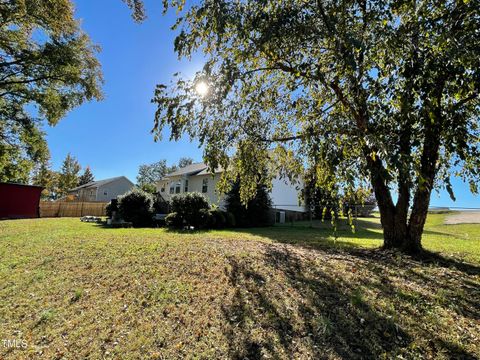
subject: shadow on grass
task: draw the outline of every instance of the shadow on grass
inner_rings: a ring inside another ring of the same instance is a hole
[[[348,252],[352,255],[368,258],[380,258],[384,256],[384,251],[379,251],[383,243],[383,235],[380,223],[373,223],[368,220],[356,220],[356,230],[354,233],[351,229],[345,222],[340,223],[337,232],[337,238],[335,241],[333,229],[325,223],[311,227],[305,225],[299,226],[290,226],[286,225],[263,228],[255,228],[239,230],[252,234],[266,237],[275,242],[285,244],[289,244],[308,249],[327,250],[331,252],[339,250]],[[425,250],[423,253],[410,259],[417,260],[419,264],[426,265],[432,264],[446,268],[454,268],[469,275],[480,275],[480,267],[476,265],[467,263],[456,259],[443,256],[437,253]],[[424,234],[432,234],[452,237],[454,235],[425,229]],[[374,249],[365,249],[365,240],[370,246],[375,245]],[[360,240],[355,243],[355,239]],[[399,253],[398,256],[404,256]]]
[[[441,333],[431,334],[420,325],[422,317],[428,318],[432,309],[430,302],[435,301],[436,305],[478,321],[478,294],[473,285],[469,285],[461,276],[452,281],[451,275],[438,277],[407,270],[417,261],[400,259],[393,254],[386,256],[377,251],[354,251],[345,257],[339,256],[342,262],[352,260],[351,265],[366,273],[359,282],[353,282],[332,268],[319,266],[301,251],[293,251],[291,247],[265,244],[265,251],[259,263],[248,259],[229,258],[230,265],[229,280],[235,291],[233,303],[223,308],[223,312],[230,327],[227,333],[230,349],[229,357],[236,359],[281,358],[303,357],[308,358],[323,358],[336,357],[352,359],[378,358],[384,355],[392,356],[400,354],[408,357],[419,352],[411,343],[418,337],[430,337],[429,348],[420,350],[435,355],[446,354],[452,358],[473,359],[473,355],[455,343],[445,340]],[[409,292],[392,280],[388,273],[392,274],[406,284],[416,283],[420,286],[427,281],[432,288],[441,292],[441,298],[422,299],[422,291]],[[376,291],[383,299],[378,300],[388,305],[375,306],[375,301],[365,298],[366,291]],[[398,311],[409,319],[403,325],[390,314]],[[334,261],[337,254],[323,251],[321,256]],[[272,280],[271,270],[278,279]],[[451,296],[456,299],[455,303],[450,303]],[[356,253],[357,258],[351,258],[352,253]],[[398,269],[407,269],[402,273]]]
[[[380,225],[366,221],[358,221],[355,225],[355,231],[347,224],[343,222],[338,225],[335,233],[330,224],[318,222],[312,227],[308,225],[279,225],[271,227],[243,229],[239,231],[268,238],[275,242],[294,245],[312,249],[320,249],[353,248],[364,247],[366,242],[370,246],[382,247],[383,235],[378,229],[381,229]],[[359,238],[359,242],[354,240]]]
[[[266,357],[284,357],[291,358],[299,355],[317,358],[326,357],[326,352],[344,358],[374,358],[382,351],[395,352],[396,347],[405,347],[410,341],[410,335],[392,321],[376,313],[362,298],[361,294],[350,288],[324,271],[309,269],[308,276],[303,262],[294,253],[269,246],[265,258],[265,265],[279,271],[286,281],[285,285],[293,295],[291,301],[297,303],[298,307],[289,311],[288,304],[265,286],[266,280],[255,268],[247,263],[231,258],[230,282],[236,289],[235,300],[231,307],[225,307],[224,312],[232,327],[228,334],[230,345],[230,357],[237,359],[246,358],[255,359]],[[255,336],[255,327],[260,327],[268,334],[263,339]]]
[[[332,230],[328,227],[288,226],[248,229],[235,229],[235,232],[262,236],[271,239],[273,243],[257,243],[262,251],[249,256],[225,255],[228,262],[226,270],[234,296],[222,306],[229,349],[228,357],[236,359],[281,358],[336,358],[361,359],[388,357],[418,358],[426,354],[425,358],[443,357],[448,358],[474,359],[475,355],[466,350],[465,343],[469,341],[469,334],[475,334],[475,328],[470,324],[479,322],[480,296],[478,278],[480,267],[430,253],[415,258],[376,249],[365,249],[361,242],[348,241],[358,237],[382,246],[382,233],[369,220],[356,223],[357,233],[352,233],[344,223],[338,232],[343,240],[332,241]],[[209,231],[165,230],[177,234],[204,233],[208,236]],[[452,319],[460,319],[462,328],[469,320],[469,329],[456,330]],[[359,275],[352,280],[352,272]]]

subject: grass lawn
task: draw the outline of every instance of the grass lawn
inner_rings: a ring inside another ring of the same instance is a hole
[[[381,245],[381,231],[377,219],[357,221],[355,235],[345,226],[340,226],[336,240],[325,224],[315,224],[313,229],[301,223],[271,228],[190,233],[174,232],[163,229],[109,229],[67,218],[6,221],[0,223],[0,359],[43,358],[53,359],[70,358],[142,359],[185,358],[299,358],[400,358],[415,359],[480,358],[480,225],[443,225],[444,213],[429,216],[424,239],[424,247],[442,255],[423,262],[374,249]],[[25,348],[8,346],[3,340],[25,340]]]

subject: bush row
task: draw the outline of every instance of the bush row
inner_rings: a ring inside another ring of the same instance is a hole
[[[168,214],[164,223],[169,227],[175,228],[216,229],[231,227],[241,227],[264,226],[269,224],[269,213],[271,204],[266,188],[258,188],[256,197],[245,206],[240,202],[239,187],[238,181],[227,195],[226,200],[227,211],[223,211],[217,208],[211,208],[206,197],[202,194],[195,192],[174,195],[169,203],[160,196],[156,198],[143,190],[136,188],[112,201],[107,207],[107,215],[115,220],[121,220],[132,223],[133,227],[145,227],[154,225],[154,214]]]
[[[125,194],[114,199],[106,206],[106,216],[116,221],[122,220],[127,222],[131,222],[134,227],[145,227],[152,226],[154,222],[153,218],[156,213],[168,213],[169,204],[160,197],[155,197],[151,194],[137,188],[135,188]]]
[[[169,227],[176,228],[192,227],[196,229],[216,229],[228,227],[234,227],[236,224],[234,215],[219,209],[211,209],[207,200],[202,194],[193,192],[174,196],[170,203],[164,200],[160,196],[156,199],[150,194],[140,189],[136,188],[110,202],[107,206],[106,212],[108,217],[129,222],[135,227],[148,227],[154,224],[154,215],[158,213],[168,213],[164,223]]]
[[[235,219],[234,215],[216,208],[215,209],[211,209],[207,199],[201,193],[194,192],[174,196],[171,201],[170,204],[171,213],[166,217],[166,225],[175,228],[192,227],[196,229],[215,229],[235,226]]]
[[[236,226],[235,218],[233,214],[219,209],[201,209],[195,218],[194,222],[188,222],[181,214],[174,212],[168,214],[165,220],[168,227],[180,229],[186,227],[192,227],[196,229],[214,229],[231,228]]]

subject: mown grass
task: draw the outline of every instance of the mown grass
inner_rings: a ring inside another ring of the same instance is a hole
[[[0,342],[0,358],[105,358],[109,359],[214,358],[393,358],[475,358],[480,356],[480,225],[443,225],[443,215],[431,215],[428,222],[424,242],[426,248],[444,256],[423,261],[375,250],[381,243],[381,230],[376,219],[357,221],[354,235],[346,225],[340,225],[336,239],[326,224],[316,224],[313,229],[301,224],[238,231],[174,232],[163,229],[106,229],[94,224],[81,223],[76,219],[43,219],[0,222],[0,340],[26,340],[27,348],[6,347]]]
[[[346,248],[358,247],[365,248],[377,248],[381,246],[383,241],[383,236],[379,218],[377,214],[375,217],[352,220],[353,227],[345,220],[340,220],[337,224],[336,234],[330,221],[307,221],[288,223],[272,228],[256,229],[252,232],[281,242],[316,248]],[[466,224],[448,225],[444,224],[445,217],[449,215],[448,213],[431,213],[428,217],[422,240],[423,247],[427,250],[458,259],[480,264],[480,224]]]

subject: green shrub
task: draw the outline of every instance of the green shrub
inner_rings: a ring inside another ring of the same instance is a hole
[[[157,214],[168,214],[170,211],[170,205],[169,201],[165,200],[161,195],[157,195],[154,199],[153,206],[154,212]]]
[[[212,228],[216,228],[218,229],[225,228],[227,225],[226,216],[226,212],[223,211],[219,209],[212,209],[214,210],[210,210],[211,222],[211,226],[208,227]]]
[[[116,199],[112,199],[108,205],[107,203],[106,210],[106,215],[108,218],[112,218],[114,212],[118,212],[118,200]]]
[[[261,185],[258,186],[255,197],[248,202],[247,207],[242,203],[240,197],[240,182],[236,180],[226,197],[226,210],[234,215],[235,225],[233,226],[245,227],[267,226],[272,224],[270,212],[271,206],[271,200],[266,187]]]
[[[170,209],[171,211],[176,213],[182,220],[182,225],[192,226],[195,228],[204,228],[208,226],[209,216],[208,211],[210,207],[207,199],[202,194],[195,192],[186,193],[173,196],[171,200]]]
[[[165,222],[166,226],[175,228],[179,228],[183,227],[183,219],[180,217],[178,213],[174,212],[172,212],[165,217]]]
[[[234,214],[231,212],[227,212],[229,211],[225,212],[226,223],[226,227],[232,228],[236,226],[236,222]]]
[[[152,195],[145,192],[139,189],[135,188],[123,195],[118,197],[118,208],[120,216],[124,221],[131,222],[134,227],[150,226],[152,223],[152,210],[153,199]]]
[[[198,220],[196,225],[192,225],[196,228],[203,229],[208,229],[215,228],[215,218],[208,209],[200,209],[198,213]]]

